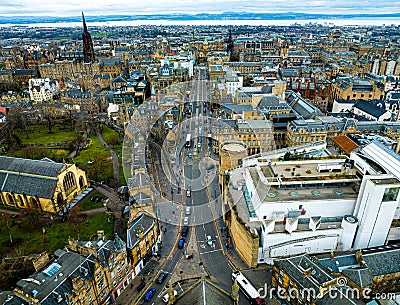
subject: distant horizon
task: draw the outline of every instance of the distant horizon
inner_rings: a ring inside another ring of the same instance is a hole
[[[27,18],[35,18],[39,17],[44,18],[60,18],[58,19],[82,18],[81,13],[83,12],[85,16],[85,19],[91,19],[101,17],[128,17],[139,21],[141,16],[146,18],[153,16],[170,16],[168,17],[181,16],[195,17],[198,16],[222,16],[231,15],[236,17],[240,20],[247,15],[256,15],[254,16],[267,15],[273,16],[282,15],[290,15],[300,17],[304,16],[308,18],[307,16],[314,17],[326,17],[330,18],[341,17],[345,18],[366,17],[371,17],[369,18],[377,17],[381,18],[388,17],[400,17],[400,13],[388,12],[378,12],[374,13],[366,12],[346,12],[328,13],[306,12],[282,11],[284,12],[260,12],[242,11],[234,12],[236,11],[213,12],[185,12],[179,13],[175,12],[167,13],[140,13],[136,14],[122,13],[105,13],[93,14],[89,11],[82,11],[77,14],[65,15],[39,15],[33,14],[29,15],[25,14],[4,14],[0,13],[0,18],[12,18],[16,17]]]
[[[108,0],[71,0],[67,1],[61,0],[2,0],[0,4],[0,16],[7,17],[39,16],[46,17],[70,17],[80,15],[81,11],[92,16],[123,15],[138,15],[142,16],[164,14],[188,14],[192,15],[201,14],[219,14],[230,12],[238,14],[243,13],[256,13],[273,14],[277,13],[316,14],[345,15],[358,14],[390,14],[400,11],[400,0],[355,0],[351,1],[345,0],[270,0],[268,1],[262,0],[154,0],[150,2],[135,0],[120,0],[117,2],[112,2]]]

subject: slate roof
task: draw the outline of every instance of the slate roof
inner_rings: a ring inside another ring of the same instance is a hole
[[[60,172],[62,172],[66,165],[62,163],[52,162],[40,160],[36,160],[17,158],[4,156],[0,156],[0,172],[9,172],[22,173],[42,176],[53,177],[57,177]]]
[[[347,277],[361,288],[363,288],[373,283],[373,279],[371,274],[368,268],[358,267],[354,268],[348,268],[343,270],[341,273]]]
[[[17,194],[25,194],[29,196],[37,196],[43,198],[52,198],[56,189],[58,178],[58,174],[65,169],[66,165],[62,163],[57,163],[50,160],[34,160],[0,156],[0,190],[3,192],[13,192]]]
[[[333,259],[329,257],[330,258],[323,258],[318,260],[318,263],[322,265],[325,269],[332,270],[332,272],[339,272],[344,268],[356,267],[359,266],[359,265],[356,258],[354,254],[350,254],[348,255],[344,255],[336,256],[335,255]]]
[[[286,99],[288,103],[296,113],[298,113],[302,118],[307,119],[312,119],[316,117],[317,116],[321,116],[323,115],[321,111],[316,107],[309,102],[302,98],[301,95],[295,92],[291,91],[287,91],[286,94]]]
[[[139,230],[142,230],[144,234],[145,237],[147,233],[155,224],[156,226],[155,220],[154,218],[144,213],[140,213],[134,220],[130,222],[129,227],[127,230],[127,246],[129,249],[133,249],[140,240],[137,234]]]
[[[319,287],[324,283],[332,281],[335,278],[326,271],[318,264],[314,262],[306,255],[302,255],[284,259],[279,259],[274,261],[275,265],[284,272],[287,273],[290,278],[300,286],[304,288],[309,288],[319,290]],[[307,276],[304,276],[304,272],[311,269],[311,275]]]
[[[233,304],[233,300],[229,294],[220,289],[219,289],[210,282],[206,280],[199,280],[199,281],[179,296],[174,304],[177,305],[220,305]]]
[[[357,108],[366,113],[378,119],[380,117],[387,112],[383,109],[373,104],[366,101],[357,101],[359,102],[355,103],[353,107],[356,108]]]
[[[18,194],[25,194],[29,196],[36,196],[49,199],[53,197],[57,184],[57,178],[27,176],[23,174],[12,173],[8,173],[0,172],[0,192],[12,192]]]
[[[70,251],[68,252],[61,250],[57,251],[58,256],[45,265],[42,269],[30,276],[33,281],[26,281],[24,278],[17,283],[18,288],[19,288],[26,293],[32,296],[36,295],[36,297],[42,305],[59,304],[57,301],[57,295],[52,291],[55,291],[64,298],[65,294],[63,293],[71,293],[73,290],[72,284],[69,278],[78,276],[85,278],[85,273],[78,266],[93,268],[92,264],[86,264],[86,258],[75,252]],[[51,275],[45,273],[46,268],[55,263],[56,263],[61,267]],[[88,272],[87,276],[89,276],[90,272]],[[58,280],[55,280],[56,276]]]
[[[127,80],[125,78],[120,75],[118,76],[111,81],[113,83],[127,83]]]
[[[103,66],[114,66],[120,64],[121,61],[120,58],[101,58],[100,61],[100,65]]]
[[[382,247],[370,249],[363,250],[362,258],[366,263],[370,270],[373,276],[375,276],[400,272],[400,247],[393,248],[386,246],[387,247]]]
[[[21,298],[19,296],[13,295],[9,295],[7,299],[2,303],[0,304],[5,305],[28,305],[29,303],[25,301]]]

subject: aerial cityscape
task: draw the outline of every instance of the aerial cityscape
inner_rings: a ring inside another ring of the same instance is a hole
[[[17,0],[0,3],[0,305],[47,305],[224,304],[400,305],[400,36],[399,1],[250,1],[221,0],[136,2],[80,1]]]

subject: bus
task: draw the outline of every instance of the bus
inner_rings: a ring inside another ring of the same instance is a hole
[[[191,148],[191,134],[187,134],[186,138],[186,142],[185,146],[189,148],[190,146]]]
[[[260,294],[256,288],[248,281],[240,271],[234,271],[232,274],[232,279],[234,282],[235,278],[239,287],[242,292],[250,302],[253,305],[257,305],[262,304],[263,300],[260,295]]]

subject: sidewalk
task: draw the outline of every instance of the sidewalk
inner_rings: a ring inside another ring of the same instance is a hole
[[[180,249],[177,251],[182,251],[182,257],[178,263],[171,277],[171,282],[172,284],[183,281],[191,279],[197,279],[201,277],[202,273],[205,273],[204,267],[199,265],[200,261],[201,262],[198,245],[195,232],[195,226],[190,227],[190,234],[188,243],[186,245],[185,249]],[[193,255],[193,258],[189,259],[186,258],[186,255]]]

